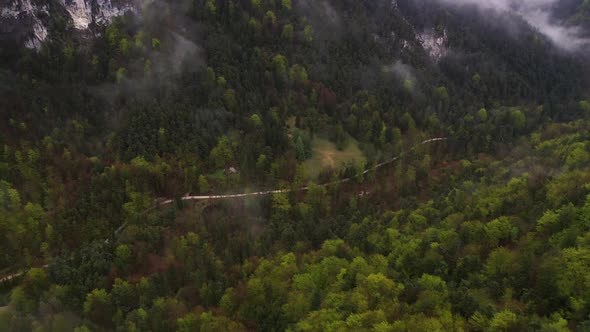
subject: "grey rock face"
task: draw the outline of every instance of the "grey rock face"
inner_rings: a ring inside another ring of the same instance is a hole
[[[111,21],[113,17],[122,15],[128,11],[134,11],[137,7],[135,0],[0,0],[0,39],[11,39],[21,43],[30,48],[38,48],[43,40],[47,39],[49,18],[56,13],[63,13],[76,29],[83,30],[88,29],[91,24],[103,25]]]
[[[0,36],[4,39],[8,38],[24,42],[27,47],[36,48],[40,46],[40,42],[47,37],[47,32],[46,23],[48,19],[48,4],[42,1],[28,0],[0,0]]]
[[[124,14],[126,11],[135,10],[132,1],[97,0],[60,0],[64,7],[69,13],[74,25],[78,29],[86,29],[92,23],[102,24],[107,23],[114,17]]]

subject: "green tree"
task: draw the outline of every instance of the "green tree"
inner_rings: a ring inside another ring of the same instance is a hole
[[[218,76],[216,80],[216,82],[217,86],[225,89],[226,85],[227,85],[227,81],[226,81],[225,77],[222,76]]]
[[[152,38],[151,41],[151,45],[153,50],[159,50],[161,45],[161,43],[160,39],[156,38]]]
[[[65,61],[70,64],[73,63],[75,52],[74,47],[73,49],[72,45],[68,45],[63,49],[63,53]]]
[[[295,142],[295,149],[297,156],[298,160],[303,161],[307,159],[307,155],[305,147],[305,145],[301,136],[298,136]]]
[[[287,59],[282,55],[277,55],[273,57],[272,64],[277,82],[280,86],[284,86],[287,82],[288,77],[287,76],[287,65],[288,67]]]
[[[10,303],[13,307],[22,312],[32,314],[37,308],[38,302],[33,298],[29,297],[26,293],[25,289],[21,286],[20,286],[13,289],[10,295]]]
[[[139,31],[134,37],[134,42],[136,48],[141,49],[144,47],[144,43],[146,40],[146,35],[143,31]]]
[[[257,114],[253,114],[249,119],[250,123],[255,127],[259,128],[262,127],[263,123],[261,117]]]
[[[418,284],[421,290],[420,294],[418,296],[418,300],[415,305],[420,313],[440,314],[449,309],[449,305],[448,298],[449,294],[447,286],[444,280],[437,276],[427,274],[423,274],[418,280]]]
[[[261,10],[262,8],[262,0],[250,0],[250,2],[253,8],[258,9],[256,10]]]
[[[202,194],[208,193],[210,189],[209,184],[206,177],[204,175],[200,175],[198,179],[199,188],[199,192]]]
[[[503,310],[503,311],[496,313],[493,317],[490,322],[490,326],[489,327],[490,331],[506,332],[511,331],[519,331],[518,323],[518,319],[517,315],[509,310]]]
[[[255,18],[253,17],[249,19],[248,26],[251,32],[256,36],[257,36],[261,33],[262,29],[262,24]]]
[[[297,84],[301,84],[307,81],[308,79],[308,75],[306,69],[302,66],[298,64],[294,64],[290,69],[289,73],[289,77],[291,81]]]
[[[224,94],[224,104],[227,109],[235,113],[238,109],[238,104],[235,90],[231,89],[227,89]]]
[[[513,225],[511,219],[506,217],[502,217],[492,221],[485,225],[485,230],[487,234],[492,246],[497,246],[500,241],[504,241],[516,239],[518,235],[518,228]]]
[[[210,153],[210,157],[214,164],[215,168],[223,168],[227,166],[233,159],[233,150],[230,143],[229,139],[225,136],[224,136],[219,139],[218,143],[215,148],[212,149]]]
[[[294,28],[292,24],[286,24],[283,28],[281,35],[281,38],[286,42],[290,43],[293,41],[294,35]]]
[[[477,113],[477,118],[480,122],[484,122],[487,121],[488,117],[488,113],[486,109],[485,108],[481,108]]]
[[[114,283],[111,292],[112,300],[117,309],[122,310],[125,314],[136,308],[138,301],[135,288],[133,285],[124,280],[117,278]]]
[[[379,272],[378,274],[371,274],[367,276],[362,285],[365,289],[368,301],[369,309],[386,308],[395,304],[399,295],[404,288],[402,285],[398,285],[393,281],[389,279]]]
[[[260,154],[258,158],[256,163],[256,167],[259,172],[265,172],[268,170],[269,162],[268,157],[264,154]]]
[[[522,111],[515,109],[510,112],[511,125],[518,131],[519,131],[525,128],[526,124],[526,117]]]
[[[566,165],[570,168],[574,168],[582,166],[590,160],[590,154],[587,150],[585,144],[576,144],[575,147],[567,157],[566,160]]]
[[[227,315],[231,315],[235,312],[238,307],[238,301],[236,293],[234,289],[234,288],[229,287],[231,288],[226,289],[220,301],[220,306]]]
[[[115,258],[114,260],[115,264],[119,270],[124,272],[129,271],[130,267],[130,265],[132,262],[132,252],[128,245],[120,244],[115,250]]]
[[[490,279],[501,282],[503,279],[515,275],[520,269],[517,259],[514,253],[511,252],[505,248],[497,248],[490,254],[486,262],[485,266],[485,270],[486,274]]]
[[[48,289],[50,281],[45,270],[41,268],[31,268],[26,274],[25,279],[23,283],[24,290],[28,296],[36,301],[40,298],[44,291]]]
[[[84,316],[93,322],[104,327],[110,327],[112,324],[113,305],[111,295],[104,289],[95,289],[90,293],[88,294],[84,303],[83,308]]]
[[[108,42],[110,46],[113,50],[117,47],[120,34],[119,30],[115,24],[110,24],[106,29],[106,37]]]
[[[126,77],[127,73],[127,69],[123,67],[117,69],[116,74],[116,79],[117,83],[119,83]]]
[[[291,11],[292,9],[292,4],[291,0],[281,0],[281,2],[282,8],[283,8],[288,11]]]
[[[124,56],[128,56],[132,46],[131,42],[126,38],[122,38],[119,42],[119,52]]]
[[[590,113],[590,102],[586,100],[581,100],[583,101],[579,101],[578,105],[580,110],[585,113]]]
[[[214,17],[216,14],[217,9],[215,0],[206,0],[205,3],[205,8],[208,14],[212,17]]]
[[[272,199],[271,212],[272,210],[271,220],[273,224],[277,227],[282,228],[290,219],[291,205],[289,201],[288,197],[286,193],[277,193],[272,195]]]
[[[272,27],[276,26],[277,20],[277,18],[273,11],[269,11],[271,10],[267,11],[264,17],[264,22],[265,26],[269,26]]]
[[[190,313],[180,318],[178,318],[177,325],[177,332],[190,332],[199,331],[200,329],[198,316],[194,313]]]

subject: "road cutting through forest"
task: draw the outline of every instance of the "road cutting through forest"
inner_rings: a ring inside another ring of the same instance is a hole
[[[192,201],[213,200],[226,199],[241,198],[259,196],[263,196],[281,193],[299,192],[309,190],[310,186],[299,187],[301,188],[289,189],[278,189],[248,193],[217,195],[212,195],[192,196],[188,195],[181,198],[182,201]],[[361,175],[365,175],[370,172],[392,163],[400,159],[404,155],[420,146],[436,142],[445,141],[449,138],[442,137],[438,137],[425,140],[397,156],[365,170]],[[317,185],[317,187],[327,187],[352,181],[356,176],[346,178],[327,183]],[[0,284],[21,276],[27,272],[21,271],[16,273],[0,278]],[[173,203],[176,199],[159,199],[155,201],[160,206],[168,205]],[[117,235],[127,226],[128,222],[125,222],[114,232],[115,236]],[[49,263],[40,267],[45,268],[49,267]],[[154,207],[147,210],[146,212],[156,208]],[[105,243],[108,243],[109,239],[105,239]]]
[[[277,189],[273,190],[234,194],[216,195],[203,195],[195,196],[187,195],[180,198],[183,201],[215,200],[220,199],[245,198],[245,197],[262,196],[274,194],[307,191],[311,187],[305,186],[300,188],[290,189]],[[415,149],[416,147],[428,144],[447,140],[447,138],[441,137],[433,138],[423,141],[409,150],[393,158],[378,164],[364,171],[361,175],[365,175],[370,172],[397,161],[404,154]],[[350,177],[348,178],[342,179],[327,183],[316,185],[319,187],[327,187],[351,181],[356,177]],[[161,205],[167,205],[171,204],[176,200],[172,199],[160,199],[156,201]]]

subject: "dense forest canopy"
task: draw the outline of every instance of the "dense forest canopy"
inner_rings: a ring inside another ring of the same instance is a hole
[[[48,36],[37,48],[28,48],[12,38],[0,38],[0,331],[586,331],[590,329],[590,60],[582,50],[564,50],[524,17],[441,0],[185,0],[151,1],[104,24],[91,24],[87,30],[78,30],[57,1],[46,4]],[[588,22],[588,0],[570,0],[553,8],[552,21],[568,29],[575,25],[583,38]],[[281,190],[277,193],[229,199],[182,200],[186,197]]]

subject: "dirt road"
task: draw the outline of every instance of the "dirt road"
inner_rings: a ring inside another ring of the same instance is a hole
[[[181,198],[182,201],[214,200],[219,199],[223,199],[242,198],[256,196],[262,196],[280,193],[286,193],[304,191],[310,190],[308,186],[294,189],[283,189],[263,191],[248,193],[217,195],[208,195],[192,196],[188,195]],[[397,161],[405,152],[400,155],[376,165],[366,170],[362,174],[364,175],[372,171]],[[416,147],[428,144],[447,140],[447,138],[442,137],[438,138],[433,138],[423,141],[408,151],[413,151]],[[351,181],[355,178],[353,177],[317,185],[320,187],[326,187]],[[167,205],[171,204],[176,200],[172,199],[159,200],[159,205]]]
[[[217,200],[220,199],[229,199],[271,195],[279,193],[285,193],[305,191],[309,190],[309,187],[305,186],[300,188],[292,189],[278,189],[265,191],[261,191],[249,193],[229,194],[219,195],[183,196],[181,201]],[[415,149],[420,146],[436,142],[444,141],[448,138],[441,137],[425,140],[411,148],[411,149],[393,158],[378,164],[366,170],[362,173],[363,175],[399,160],[403,155]],[[351,181],[355,178],[352,177],[318,185],[320,187],[327,187]],[[22,271],[17,273],[0,278],[0,283],[8,281],[21,276],[26,272]],[[160,199],[155,202],[161,206],[171,204],[176,200],[172,199]],[[127,221],[115,231],[115,236],[119,234],[127,225]],[[41,268],[46,268],[50,265],[45,265]],[[108,239],[104,241],[108,243]]]

